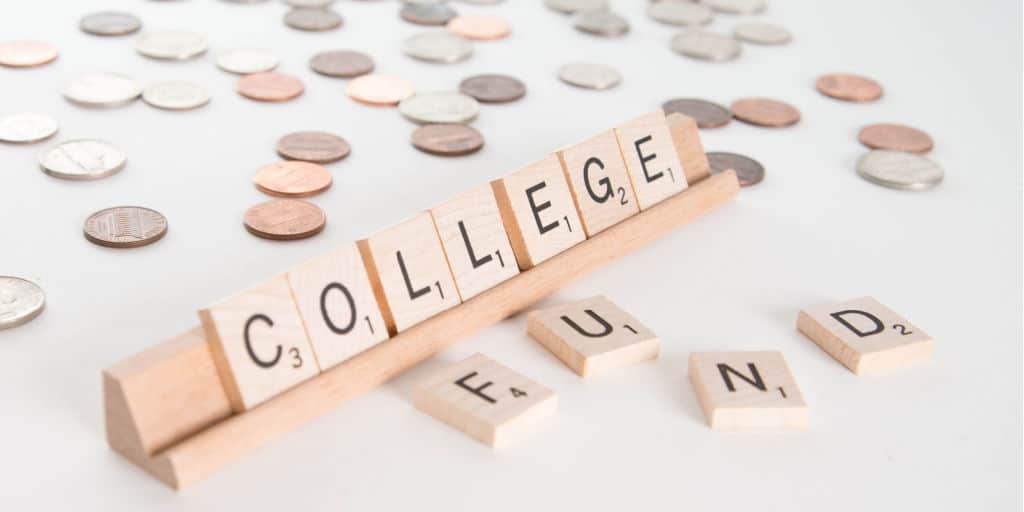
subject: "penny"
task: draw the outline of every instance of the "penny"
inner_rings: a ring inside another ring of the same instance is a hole
[[[346,94],[358,101],[374,105],[396,105],[402,100],[414,95],[414,87],[412,83],[404,79],[388,75],[371,74],[358,77],[350,82],[346,89]]]
[[[483,74],[470,77],[462,81],[459,86],[459,91],[481,102],[488,103],[502,103],[514,101],[523,97],[526,92],[526,87],[521,81],[511,76],[496,74]]]
[[[113,248],[134,248],[151,244],[163,238],[167,231],[168,226],[166,218],[158,212],[152,209],[134,206],[124,206],[104,209],[89,216],[84,224],[83,232],[86,239],[95,244]]]
[[[863,178],[876,184],[890,188],[905,190],[921,190],[931,188],[941,183],[944,177],[944,170],[930,159],[920,155],[900,151],[886,150],[873,150],[859,158],[857,165],[857,172]]]
[[[739,40],[751,43],[765,45],[779,45],[787,43],[791,40],[792,36],[790,32],[784,28],[774,24],[759,22],[749,22],[738,24],[734,29],[734,36]]]
[[[699,128],[715,128],[724,126],[730,122],[732,118],[732,112],[727,108],[719,104],[704,100],[692,98],[676,98],[663,103],[662,108],[666,115],[675,112],[691,117],[695,119]]]
[[[225,51],[219,54],[216,61],[217,66],[221,69],[228,72],[242,75],[270,71],[276,68],[279,63],[279,58],[268,50],[248,48],[234,49]]]
[[[170,30],[141,35],[135,44],[137,52],[147,57],[162,60],[186,60],[202,54],[207,50],[207,41],[204,35],[193,32],[185,31]]]
[[[316,54],[310,61],[311,68],[318,73],[329,77],[351,78],[372,72],[375,66],[372,58],[362,52],[347,50],[333,50]]]
[[[671,46],[675,52],[698,59],[714,61],[721,61],[733,59],[739,55],[741,50],[739,44],[734,38],[697,28],[690,28],[672,38]]]
[[[411,139],[412,144],[418,149],[427,153],[442,156],[459,156],[471,154],[479,150],[484,144],[483,136],[475,129],[466,125],[454,124],[428,124],[420,127],[413,132]]]
[[[701,25],[709,23],[713,17],[713,13],[711,9],[704,5],[686,1],[672,0],[662,0],[649,5],[648,10],[648,15],[653,19],[662,23],[672,25]]]
[[[408,22],[420,25],[444,25],[457,16],[457,12],[452,8],[444,4],[406,4],[400,11],[400,17]]]
[[[138,98],[141,93],[139,85],[130,77],[123,75],[111,73],[90,73],[77,77],[68,83],[63,92],[65,98],[74,103],[89,107],[111,107],[127,104]]]
[[[34,67],[46,64],[56,59],[58,55],[58,51],[56,47],[49,43],[38,41],[19,40],[21,41],[11,41],[0,43],[0,65],[11,67]]]
[[[602,64],[579,62],[565,65],[560,68],[558,72],[559,78],[564,82],[582,88],[602,90],[611,88],[617,85],[621,82],[622,78],[621,74],[613,68]]]
[[[404,41],[402,47],[405,54],[416,59],[433,62],[444,63],[452,63],[464,60],[472,54],[473,50],[472,44],[465,39],[446,33],[435,32],[413,35]]]
[[[257,101],[280,102],[292,99],[302,94],[304,90],[304,84],[296,77],[275,72],[263,72],[242,76],[237,83],[237,92],[243,96]]]
[[[572,18],[572,25],[578,30],[587,33],[607,37],[617,37],[626,34],[630,28],[628,22],[621,16],[613,12],[606,10],[583,10],[574,14]]]
[[[296,160],[319,163],[328,163],[340,160],[349,155],[351,149],[349,143],[343,138],[333,134],[324,132],[305,131],[292,133],[284,136],[279,139],[276,146],[277,153],[282,157],[289,160]]]
[[[763,180],[765,171],[763,166],[758,162],[748,157],[739,154],[724,152],[708,152],[707,156],[711,174],[718,174],[727,170],[731,169],[735,171],[739,182],[741,186],[746,187],[758,184]]]
[[[819,92],[827,96],[837,99],[854,102],[869,102],[877,100],[883,96],[883,89],[876,81],[858,75],[839,73],[822,75],[816,81],[816,87]]]
[[[169,81],[151,85],[142,91],[142,99],[148,104],[155,107],[168,110],[185,110],[194,109],[204,105],[210,101],[210,96],[204,87],[195,83],[180,81]]]
[[[550,8],[566,14],[571,14],[585,10],[608,9],[608,0],[545,0],[545,4]]]
[[[264,166],[258,170],[253,180],[258,189],[270,195],[282,197],[308,197],[319,193],[329,188],[332,183],[332,178],[330,172],[322,166],[316,163],[301,161],[284,161]]]
[[[796,124],[800,119],[800,112],[793,106],[780,101],[764,98],[746,98],[732,102],[731,109],[736,119],[752,124],[765,127],[782,127]]]
[[[58,130],[58,123],[53,119],[47,116],[31,113],[20,113],[0,116],[0,141],[10,143],[32,143],[44,140],[54,135]]]
[[[342,20],[341,16],[332,10],[327,8],[300,8],[291,9],[284,17],[284,21],[287,26],[297,29],[307,31],[323,31],[335,29],[342,25]]]
[[[701,2],[716,11],[731,14],[752,14],[757,13],[763,10],[765,6],[765,0],[701,0]]]
[[[130,13],[118,11],[101,11],[84,16],[80,21],[79,26],[81,30],[89,34],[105,36],[114,36],[131,34],[137,31],[141,28],[142,24],[141,20],[136,16]]]
[[[39,156],[39,162],[43,172],[54,177],[71,180],[93,180],[103,178],[117,173],[125,166],[126,160],[124,153],[108,143],[100,140],[84,139],[64,142],[43,152]]]
[[[467,122],[477,117],[479,110],[479,103],[470,96],[461,93],[446,91],[433,91],[429,92],[419,92],[401,101],[398,106],[399,113],[412,121],[424,124],[458,124]]]
[[[253,235],[272,240],[292,240],[310,237],[322,231],[326,222],[326,216],[321,208],[309,202],[293,199],[276,199],[253,206],[248,209],[244,217],[244,224],[247,230]]]
[[[448,31],[454,34],[468,39],[479,40],[497,40],[507,37],[511,32],[511,27],[508,22],[500,18],[493,16],[464,16],[453,17],[447,24]]]
[[[933,148],[933,140],[927,133],[912,127],[896,124],[883,124],[870,125],[862,128],[858,137],[861,143],[872,149],[884,149],[917,153],[926,153]]]
[[[0,276],[0,330],[12,328],[26,323],[37,317],[43,310],[45,306],[45,294],[39,286],[28,280],[13,276]]]

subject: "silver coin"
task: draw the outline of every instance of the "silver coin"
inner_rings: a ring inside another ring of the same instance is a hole
[[[862,156],[857,163],[857,172],[863,178],[876,184],[890,188],[905,190],[921,190],[930,188],[939,184],[944,179],[944,170],[933,161],[923,156],[911,153],[889,150],[873,150]]]
[[[130,34],[137,31],[141,28],[142,24],[141,20],[133,14],[117,11],[104,11],[90,14],[83,17],[80,21],[80,29],[85,32],[96,35],[109,36],[113,36]]]
[[[763,10],[765,6],[765,0],[701,0],[701,2],[716,11],[731,14],[752,14],[757,13]]]
[[[111,107],[126,104],[135,100],[141,94],[141,89],[135,80],[125,75],[110,73],[90,73],[77,77],[68,83],[63,93],[68,100],[79,105],[91,107]]]
[[[599,10],[608,8],[608,0],[545,0],[545,4],[550,8],[562,13],[571,14],[586,10]]]
[[[11,143],[33,143],[52,137],[58,130],[58,123],[53,119],[47,116],[31,113],[18,113],[4,116],[0,116],[0,141]]]
[[[340,15],[332,10],[324,8],[294,8],[285,15],[284,20],[285,24],[293,28],[306,31],[324,31],[334,29],[342,25],[342,19]]]
[[[783,27],[773,24],[758,22],[749,22],[736,25],[734,31],[735,38],[739,40],[756,44],[769,45],[777,45],[784,44],[790,41],[792,37],[791,33]]]
[[[567,64],[561,67],[558,72],[559,78],[564,82],[578,87],[601,90],[611,88],[617,85],[621,82],[622,78],[621,74],[613,68],[602,64],[581,62]]]
[[[410,36],[403,43],[403,52],[409,56],[424,61],[447,63],[452,63],[464,60],[472,54],[474,48],[470,42],[462,38],[443,32],[432,32]]]
[[[11,328],[27,323],[36,317],[43,311],[45,304],[45,295],[42,289],[33,282],[13,276],[0,276],[0,330]]]
[[[701,25],[709,23],[713,17],[713,12],[709,7],[684,0],[661,0],[650,5],[648,9],[648,15],[655,20],[665,24],[674,25]]]
[[[479,112],[479,105],[476,99],[462,93],[446,91],[420,92],[401,101],[398,106],[399,112],[407,118],[415,122],[425,124],[459,124],[468,122],[476,118]]]
[[[622,36],[629,31],[629,25],[627,21],[619,15],[613,12],[605,10],[587,10],[578,12],[572,16],[572,23],[575,28],[583,32],[601,36],[610,37]]]
[[[332,4],[335,0],[285,0],[285,3],[292,7],[299,8],[321,8],[326,7]]]
[[[89,139],[65,141],[64,142],[43,152],[39,157],[39,163],[46,174],[59,178],[71,180],[93,180],[103,178],[117,173],[124,167],[126,160],[124,153],[105,141]]]
[[[732,59],[740,55],[740,45],[734,38],[696,28],[690,28],[672,38],[672,49],[678,53],[695,58],[706,60],[719,61]]]
[[[279,63],[279,58],[268,50],[249,48],[235,49],[225,51],[219,54],[216,61],[217,66],[221,69],[228,72],[238,74],[249,74],[270,71],[276,68]]]
[[[204,87],[195,83],[180,81],[168,81],[151,85],[145,88],[142,93],[142,99],[148,104],[158,108],[170,110],[187,110],[197,108],[204,105],[210,101],[210,96]]]
[[[457,16],[457,12],[450,7],[444,4],[406,4],[400,11],[400,17],[408,22],[421,25],[444,25],[453,18]]]
[[[167,31],[153,32],[140,36],[136,43],[137,52],[147,57],[163,60],[186,60],[202,54],[207,50],[207,39],[201,34],[188,31],[169,30]]]
[[[401,0],[402,5],[438,5],[447,3],[447,0]]]

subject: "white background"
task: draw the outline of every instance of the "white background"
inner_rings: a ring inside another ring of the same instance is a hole
[[[414,62],[399,51],[402,38],[428,29],[400,21],[397,1],[338,1],[346,26],[328,33],[303,33],[283,26],[283,4],[238,5],[215,1],[8,0],[0,8],[0,39],[39,38],[58,44],[62,55],[53,65],[27,70],[0,69],[0,111],[49,113],[61,122],[60,134],[41,145],[0,147],[0,272],[34,279],[47,291],[48,309],[31,324],[0,333],[0,509],[388,510],[706,510],[710,509],[881,510],[1019,510],[1021,505],[1021,2],[769,0],[768,10],[754,18],[718,15],[709,28],[726,33],[745,18],[777,22],[794,32],[793,43],[780,47],[744,46],[741,58],[721,64],[690,60],[668,50],[674,29],[647,19],[644,1],[613,1],[633,27],[624,39],[600,39],[573,31],[566,18],[534,1],[514,0],[492,8],[453,4],[461,12],[499,14],[515,29],[505,41],[478,43],[472,59],[452,66]],[[100,370],[197,323],[196,309],[301,262],[653,108],[675,96],[703,97],[727,104],[742,96],[770,96],[793,103],[804,115],[798,126],[773,130],[734,123],[703,134],[706,149],[744,152],[767,166],[766,180],[715,212],[559,292],[547,304],[605,293],[656,331],[663,341],[660,359],[584,382],[528,337],[521,315],[486,330],[381,388],[360,397],[178,494],[110,451],[103,436]],[[488,139],[484,150],[468,158],[444,159],[419,153],[407,143],[414,126],[393,109],[362,106],[343,95],[345,81],[318,76],[306,67],[314,52],[334,48],[360,48],[376,58],[378,71],[409,77],[420,90],[451,89],[474,72],[504,72],[524,79],[530,93],[517,104],[484,107],[475,125]],[[499,454],[412,408],[408,390],[425,371],[480,351],[530,376],[560,393],[559,417],[520,445]],[[687,355],[693,350],[782,349],[812,410],[807,432],[729,434],[708,429],[687,379]],[[332,166],[334,187],[314,200],[328,212],[328,228],[314,239],[285,243],[254,238],[241,227],[243,211],[266,198],[250,184],[257,167],[275,161],[274,142],[286,132],[310,129],[334,131],[352,142],[352,156]],[[800,307],[871,294],[934,336],[937,350],[931,365],[859,379],[794,330]],[[924,129],[936,139],[931,157],[946,169],[945,183],[921,194],[880,188],[857,177],[853,165],[865,149],[855,140],[860,126],[876,122],[901,122]],[[157,110],[141,103],[105,111],[70,105],[59,95],[67,79],[91,71],[121,71],[147,83],[176,78],[207,85],[214,100],[201,110],[181,113]],[[134,36],[100,39],[77,30],[80,15],[108,8],[131,10],[151,29],[189,29],[209,36],[211,52],[188,62],[155,62],[134,53]],[[283,59],[279,71],[299,76],[308,87],[303,97],[285,104],[258,104],[234,93],[235,77],[215,68],[213,54],[237,46],[268,47]],[[81,235],[82,220],[94,210],[124,204],[140,204],[164,212],[171,224],[167,238],[147,248],[119,251],[91,245]],[[59,181],[38,171],[36,154],[58,141],[83,137],[107,138],[128,154],[127,169],[97,183]],[[877,104],[849,104],[822,97],[813,88],[816,75],[844,70],[875,77],[886,89]],[[559,65],[578,59],[609,63],[626,76],[620,88],[598,92],[573,89],[554,78]]]

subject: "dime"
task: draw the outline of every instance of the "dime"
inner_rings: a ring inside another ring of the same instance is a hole
[[[84,16],[80,21],[79,25],[81,30],[89,34],[105,36],[114,36],[130,34],[136,32],[141,28],[142,24],[141,20],[133,14],[119,11],[101,11]]]
[[[292,133],[284,136],[279,139],[276,146],[277,153],[282,157],[289,160],[296,160],[319,163],[328,163],[344,159],[350,152],[350,145],[345,139],[331,133],[310,131]]]
[[[277,56],[267,50],[259,49],[246,48],[244,49],[235,49],[226,51],[219,54],[216,61],[217,66],[221,69],[228,72],[241,75],[271,71],[277,67],[279,60]]]
[[[58,55],[58,51],[56,47],[49,43],[38,41],[33,41],[21,40],[19,41],[11,41],[0,43],[0,65],[11,67],[31,67],[40,66],[48,63],[56,59]]]
[[[701,2],[716,11],[731,14],[753,14],[762,11],[765,6],[765,0],[701,0]]]
[[[564,82],[582,88],[602,90],[611,88],[617,85],[621,82],[622,78],[621,74],[613,68],[602,64],[581,62],[567,64],[561,67],[558,72],[559,78]]]
[[[586,10],[599,10],[608,8],[608,0],[545,0],[545,4],[550,8],[563,13],[570,14]]]
[[[240,95],[257,101],[280,102],[292,99],[302,94],[304,90],[304,84],[296,77],[275,72],[263,72],[243,76],[238,80],[237,90]]]
[[[134,206],[123,206],[101,210],[89,216],[84,224],[83,232],[86,239],[95,244],[113,248],[134,248],[151,244],[163,238],[167,231],[168,224],[166,218],[158,212],[152,209]]]
[[[784,28],[774,24],[758,22],[749,22],[736,25],[734,32],[734,36],[739,40],[756,44],[769,45],[779,45],[787,43],[791,40],[792,36],[790,32]]]
[[[194,83],[181,81],[169,81],[151,85],[142,92],[142,99],[148,104],[158,108],[170,110],[187,110],[197,108],[204,105],[210,101],[210,97],[206,90],[203,86]]]
[[[301,161],[284,161],[264,166],[258,170],[253,179],[254,183],[258,189],[267,194],[280,197],[307,197],[315,195],[331,187],[332,179],[330,172],[322,166],[316,163]]]
[[[32,143],[41,141],[50,137],[58,131],[58,125],[55,120],[47,116],[31,113],[20,113],[0,116],[0,141],[10,143]]]
[[[247,230],[253,235],[272,240],[292,240],[310,237],[322,231],[326,222],[326,217],[322,209],[315,205],[305,201],[293,199],[276,199],[253,206],[245,213],[244,224]]]
[[[446,33],[434,32],[415,35],[408,38],[403,42],[403,50],[406,55],[420,60],[443,63],[454,63],[468,58],[473,52],[472,44],[465,39]]]
[[[358,101],[374,105],[397,105],[400,101],[413,95],[414,88],[412,83],[404,79],[388,75],[371,74],[358,77],[351,81],[346,89],[346,94]]]
[[[306,31],[324,31],[334,29],[342,25],[342,20],[341,16],[332,10],[327,8],[294,8],[284,16],[285,24],[293,28]]]
[[[699,128],[714,128],[723,126],[729,123],[732,118],[732,112],[727,108],[719,104],[704,100],[692,98],[676,98],[663,103],[662,108],[666,115],[675,112],[691,117],[695,119]]]
[[[66,99],[80,105],[90,107],[111,107],[127,104],[135,100],[141,93],[139,85],[130,77],[123,75],[111,73],[89,73],[75,78],[67,84],[63,93]]]
[[[374,62],[372,58],[362,52],[347,50],[334,50],[319,53],[313,56],[310,62],[311,68],[318,73],[330,77],[350,78],[370,73],[374,68]]]
[[[207,48],[207,39],[202,35],[194,32],[170,30],[145,34],[138,39],[136,43],[137,52],[147,57],[163,60],[183,60],[195,57],[205,52]]]
[[[443,25],[458,15],[453,8],[443,4],[406,4],[400,11],[400,17],[408,22],[421,25]]]
[[[457,16],[449,21],[447,25],[448,31],[454,34],[468,39],[479,40],[497,40],[507,37],[511,32],[511,26],[503,19],[493,16]]]
[[[927,133],[912,127],[896,124],[883,124],[866,125],[860,132],[858,137],[861,143],[872,149],[884,149],[917,153],[926,153],[933,148],[933,140]]]
[[[734,153],[722,152],[709,152],[707,155],[711,174],[718,174],[729,169],[734,170],[741,186],[746,187],[758,184],[764,179],[764,167],[758,162],[748,157]]]
[[[39,286],[28,280],[12,276],[0,276],[0,330],[11,328],[27,323],[39,315],[45,307],[45,294]]]
[[[882,97],[883,89],[877,82],[868,78],[857,75],[838,73],[820,76],[816,82],[816,87],[819,92],[827,96],[837,99],[854,102],[867,102],[874,101]]]
[[[572,18],[572,25],[578,30],[583,32],[606,37],[615,37],[625,35],[629,30],[629,24],[624,18],[613,12],[605,10],[586,10],[577,12]]]
[[[59,178],[73,180],[93,180],[103,178],[117,173],[124,167],[126,160],[125,154],[105,141],[84,139],[64,142],[41,153],[39,157],[39,162],[42,169],[46,174]]]
[[[454,124],[428,124],[420,127],[413,132],[411,139],[412,144],[418,149],[427,153],[442,156],[460,156],[470,154],[479,150],[484,144],[483,136],[475,129],[466,125]]]
[[[715,61],[731,60],[740,54],[740,45],[734,38],[696,28],[690,28],[675,36],[670,44],[675,52],[694,58]]]
[[[401,101],[398,106],[399,112],[408,119],[423,124],[458,124],[467,122],[477,117],[479,110],[479,104],[474,98],[457,92],[441,91],[433,91],[431,92],[419,92]]]
[[[876,184],[890,188],[905,190],[922,190],[936,186],[943,180],[944,172],[941,167],[931,160],[920,155],[900,151],[886,150],[874,150],[860,157],[857,166],[857,172],[863,178]]]
[[[460,83],[459,89],[462,93],[472,97],[481,102],[488,103],[502,103],[514,101],[523,97],[526,92],[526,87],[521,81],[511,76],[496,74],[483,74],[467,78]]]
[[[736,119],[752,124],[765,127],[782,127],[796,124],[800,119],[800,112],[793,106],[780,101],[764,98],[746,98],[732,102],[731,109]]]
[[[662,0],[657,2],[650,4],[648,8],[648,15],[655,20],[670,25],[703,25],[709,23],[713,17],[713,13],[711,9],[705,5],[693,3],[687,1],[673,0]]]

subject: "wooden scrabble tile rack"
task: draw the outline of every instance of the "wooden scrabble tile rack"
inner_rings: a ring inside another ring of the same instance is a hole
[[[245,411],[233,409],[203,329],[196,327],[117,363],[102,372],[107,440],[111,448],[177,490],[204,478],[230,462],[337,407],[342,402],[380,384],[459,341],[522,310],[578,278],[654,240],[734,197],[740,188],[734,171],[711,176],[694,120],[674,114],[667,118],[672,140],[689,187],[482,292],[401,332]]]

